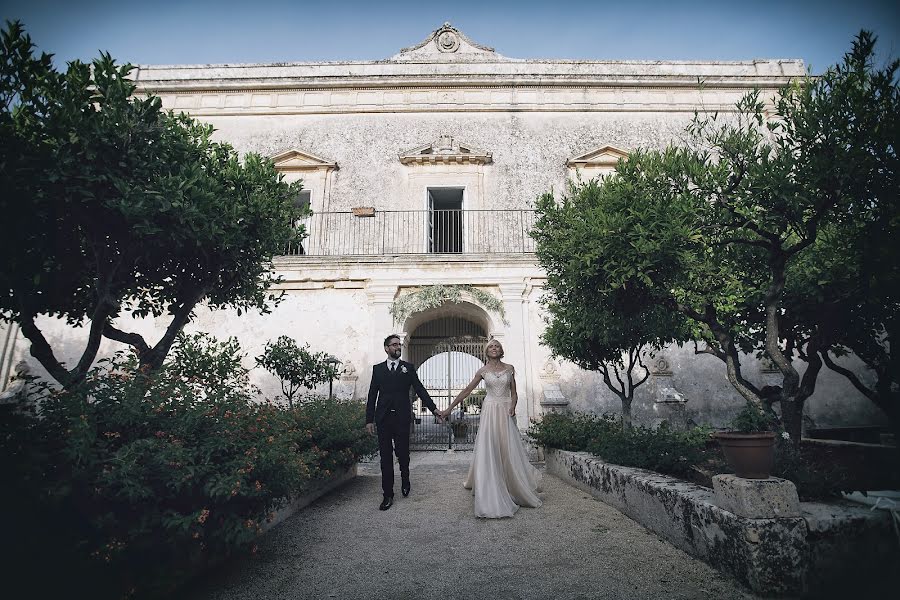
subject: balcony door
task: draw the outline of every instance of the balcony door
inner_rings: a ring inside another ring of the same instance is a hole
[[[428,253],[463,253],[463,202],[464,188],[440,187],[440,188],[427,188],[428,202]]]

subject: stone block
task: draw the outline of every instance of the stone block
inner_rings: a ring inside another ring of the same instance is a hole
[[[800,504],[796,488],[791,481],[773,477],[766,479],[746,479],[730,474],[713,476],[713,486],[716,504],[721,508],[741,517],[755,519],[792,518],[801,516]]]
[[[565,397],[557,383],[548,382],[543,384],[542,395],[540,403],[544,413],[553,412],[566,412],[568,408],[569,402]]]

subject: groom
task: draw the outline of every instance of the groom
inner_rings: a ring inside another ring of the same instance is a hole
[[[396,455],[400,466],[401,480],[401,492],[405,498],[410,492],[409,465],[410,461],[409,444],[410,428],[413,417],[409,389],[413,388],[426,407],[441,421],[437,408],[417,376],[413,364],[400,360],[402,346],[399,336],[393,334],[384,339],[384,348],[388,360],[374,365],[368,396],[366,414],[366,429],[371,434],[377,429],[384,499],[378,508],[383,511],[392,507],[394,476],[392,450]]]

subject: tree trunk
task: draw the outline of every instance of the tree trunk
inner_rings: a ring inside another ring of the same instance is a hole
[[[632,428],[632,403],[633,397],[627,397],[629,398],[621,397],[622,407],[622,425],[623,431],[628,430]]]

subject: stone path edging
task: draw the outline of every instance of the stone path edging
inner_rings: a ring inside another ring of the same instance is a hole
[[[801,517],[750,519],[738,516],[718,507],[711,489],[649,471],[609,464],[589,454],[549,449],[545,451],[547,471],[609,504],[686,552],[739,579],[759,594],[814,594],[828,590],[832,583],[845,583],[855,577],[863,581],[881,562],[887,570],[896,560],[897,550],[886,515],[855,507],[816,503],[802,503]]]

